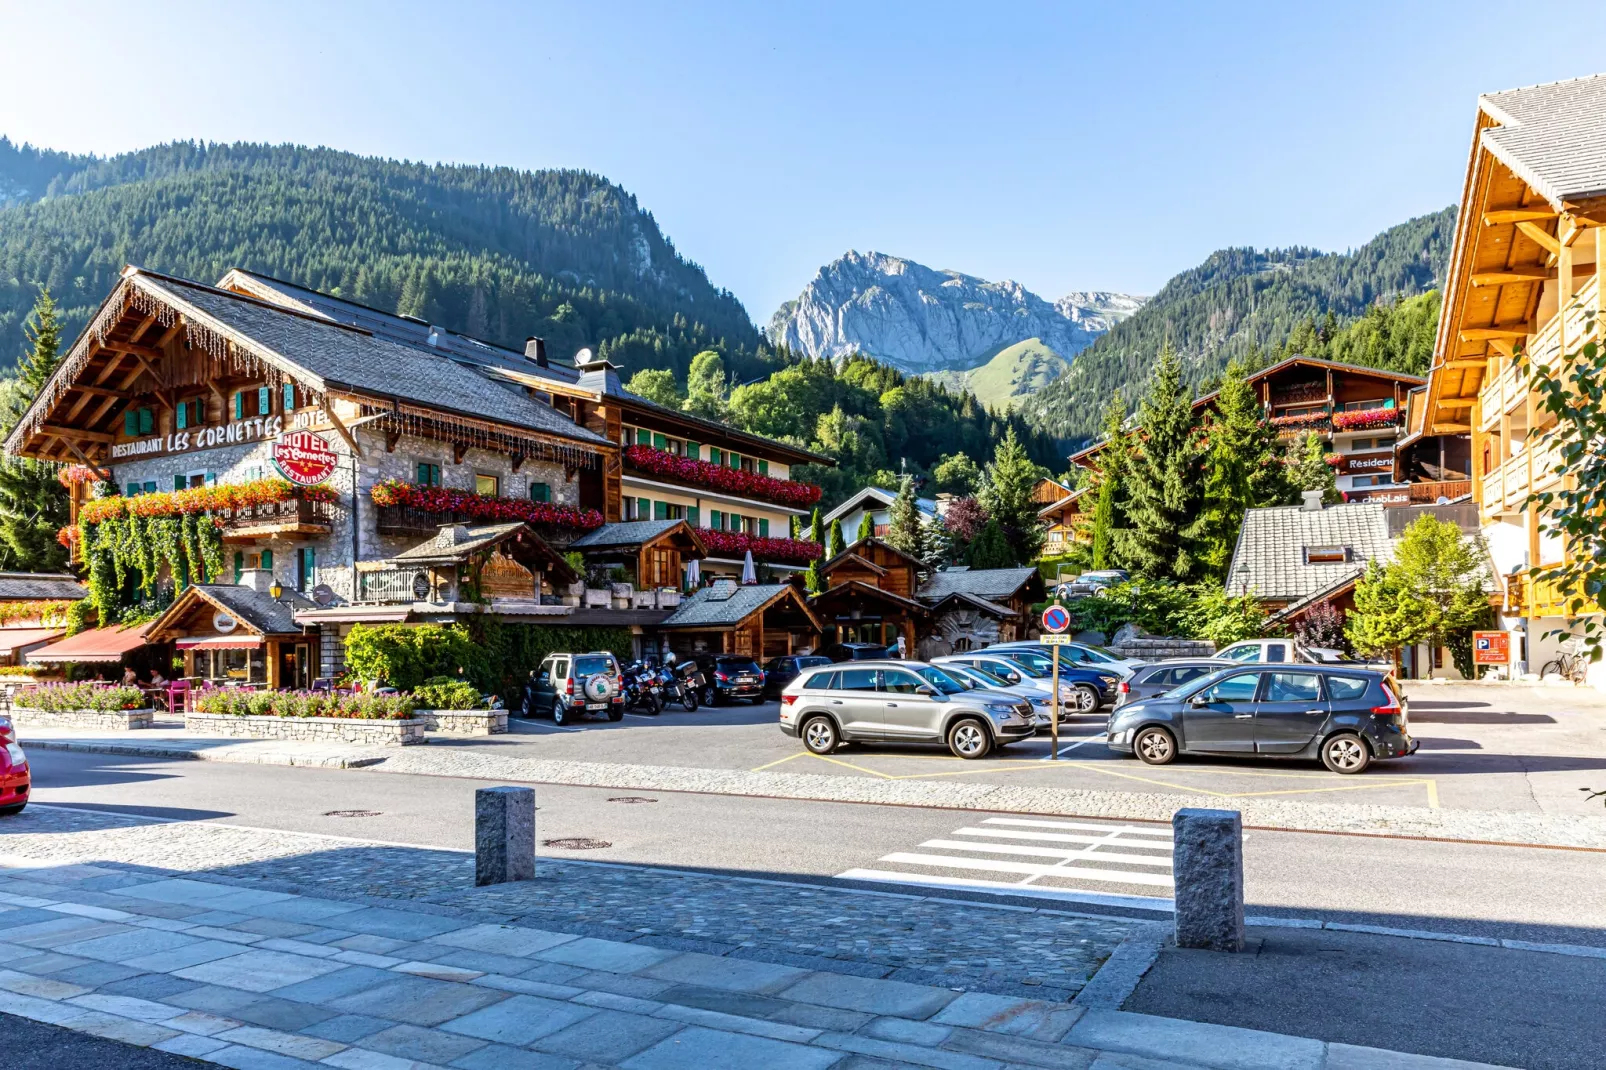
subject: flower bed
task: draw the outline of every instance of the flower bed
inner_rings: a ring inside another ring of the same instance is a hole
[[[1399,408],[1378,407],[1366,409],[1346,411],[1335,413],[1332,418],[1333,427],[1337,430],[1355,430],[1398,426],[1402,414]]]
[[[284,479],[270,478],[240,483],[195,487],[174,491],[143,494],[132,497],[116,496],[94,499],[85,504],[79,516],[80,524],[91,524],[131,515],[147,517],[179,516],[214,513],[295,499],[329,502],[336,500],[336,492],[327,486],[298,487]]]
[[[136,687],[81,684],[47,684],[20,688],[13,694],[11,716],[18,727],[62,727],[120,731],[151,728],[155,710],[144,706],[145,698]]]
[[[192,693],[189,706],[195,713],[238,717],[325,718],[364,720],[406,720],[412,717],[415,701],[409,694],[338,694],[320,691],[250,691],[235,689],[209,688]]]
[[[366,719],[343,716],[289,716],[192,712],[185,715],[185,729],[202,734],[231,737],[278,739],[302,742],[334,742],[389,746],[421,744],[425,742],[426,721],[413,717],[398,719]]]
[[[405,506],[431,512],[458,515],[471,519],[500,521],[513,520],[591,531],[605,523],[602,514],[594,509],[581,510],[573,507],[518,498],[496,497],[438,487],[426,487],[397,480],[387,480],[374,486],[369,493],[375,504],[382,507]]]
[[[794,508],[807,508],[818,502],[821,496],[820,488],[811,484],[777,478],[762,474],[677,455],[652,447],[638,444],[625,447],[623,455],[624,462],[644,473],[740,496],[759,499]]]
[[[808,540],[756,536],[745,533],[699,528],[697,533],[711,554],[725,556],[741,556],[751,549],[756,561],[771,561],[793,564],[806,564],[820,557],[822,552],[819,544]]]

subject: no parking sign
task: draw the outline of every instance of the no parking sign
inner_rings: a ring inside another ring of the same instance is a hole
[[[1068,611],[1062,606],[1056,604],[1048,606],[1044,609],[1041,620],[1044,631],[1052,633],[1064,633],[1070,625],[1070,619]]]

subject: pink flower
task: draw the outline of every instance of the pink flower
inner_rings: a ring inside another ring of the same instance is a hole
[[[750,549],[756,560],[771,561],[794,564],[805,564],[821,557],[821,546],[813,541],[786,538],[764,537],[738,532],[699,528],[696,533],[711,553],[720,556],[742,556]]]
[[[625,447],[622,459],[632,467],[647,474],[748,497],[756,498],[795,508],[806,508],[818,502],[821,496],[820,488],[811,484],[777,478],[762,474],[677,455],[654,447],[637,444]]]
[[[497,497],[439,487],[426,487],[395,480],[388,480],[371,487],[370,497],[380,507],[407,506],[429,512],[463,514],[475,519],[494,520],[514,520],[591,531],[605,523],[602,514],[594,509],[581,510],[570,506],[517,498]]]

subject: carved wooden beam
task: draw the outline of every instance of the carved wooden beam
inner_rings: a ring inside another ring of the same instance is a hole
[[[1559,254],[1561,246],[1560,240],[1533,222],[1521,221],[1516,224],[1517,230],[1525,236],[1553,255]]]
[[[108,471],[103,470],[94,462],[87,457],[71,439],[60,439],[76,457],[79,461],[102,481],[111,482],[112,478]]]
[[[93,431],[48,424],[41,424],[39,430],[43,433],[59,436],[70,443],[72,438],[78,438],[88,441],[109,444],[115,442],[116,436],[110,433]]]
[[[1545,204],[1488,210],[1483,215],[1484,225],[1495,225],[1522,222],[1539,222],[1555,219],[1559,213]]]
[[[333,399],[325,399],[329,402],[324,407],[325,414],[331,425],[337,433],[347,444],[355,456],[363,456],[362,451],[353,434],[339,418],[336,413]]]

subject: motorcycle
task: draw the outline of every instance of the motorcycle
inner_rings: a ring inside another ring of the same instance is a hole
[[[654,717],[661,712],[664,702],[662,691],[652,671],[640,662],[634,662],[622,673],[625,689],[625,705],[627,710],[633,709]]]
[[[690,661],[677,665],[668,665],[665,669],[670,695],[679,701],[687,712],[694,712],[698,709],[702,680],[701,674],[697,671],[695,663]]]

